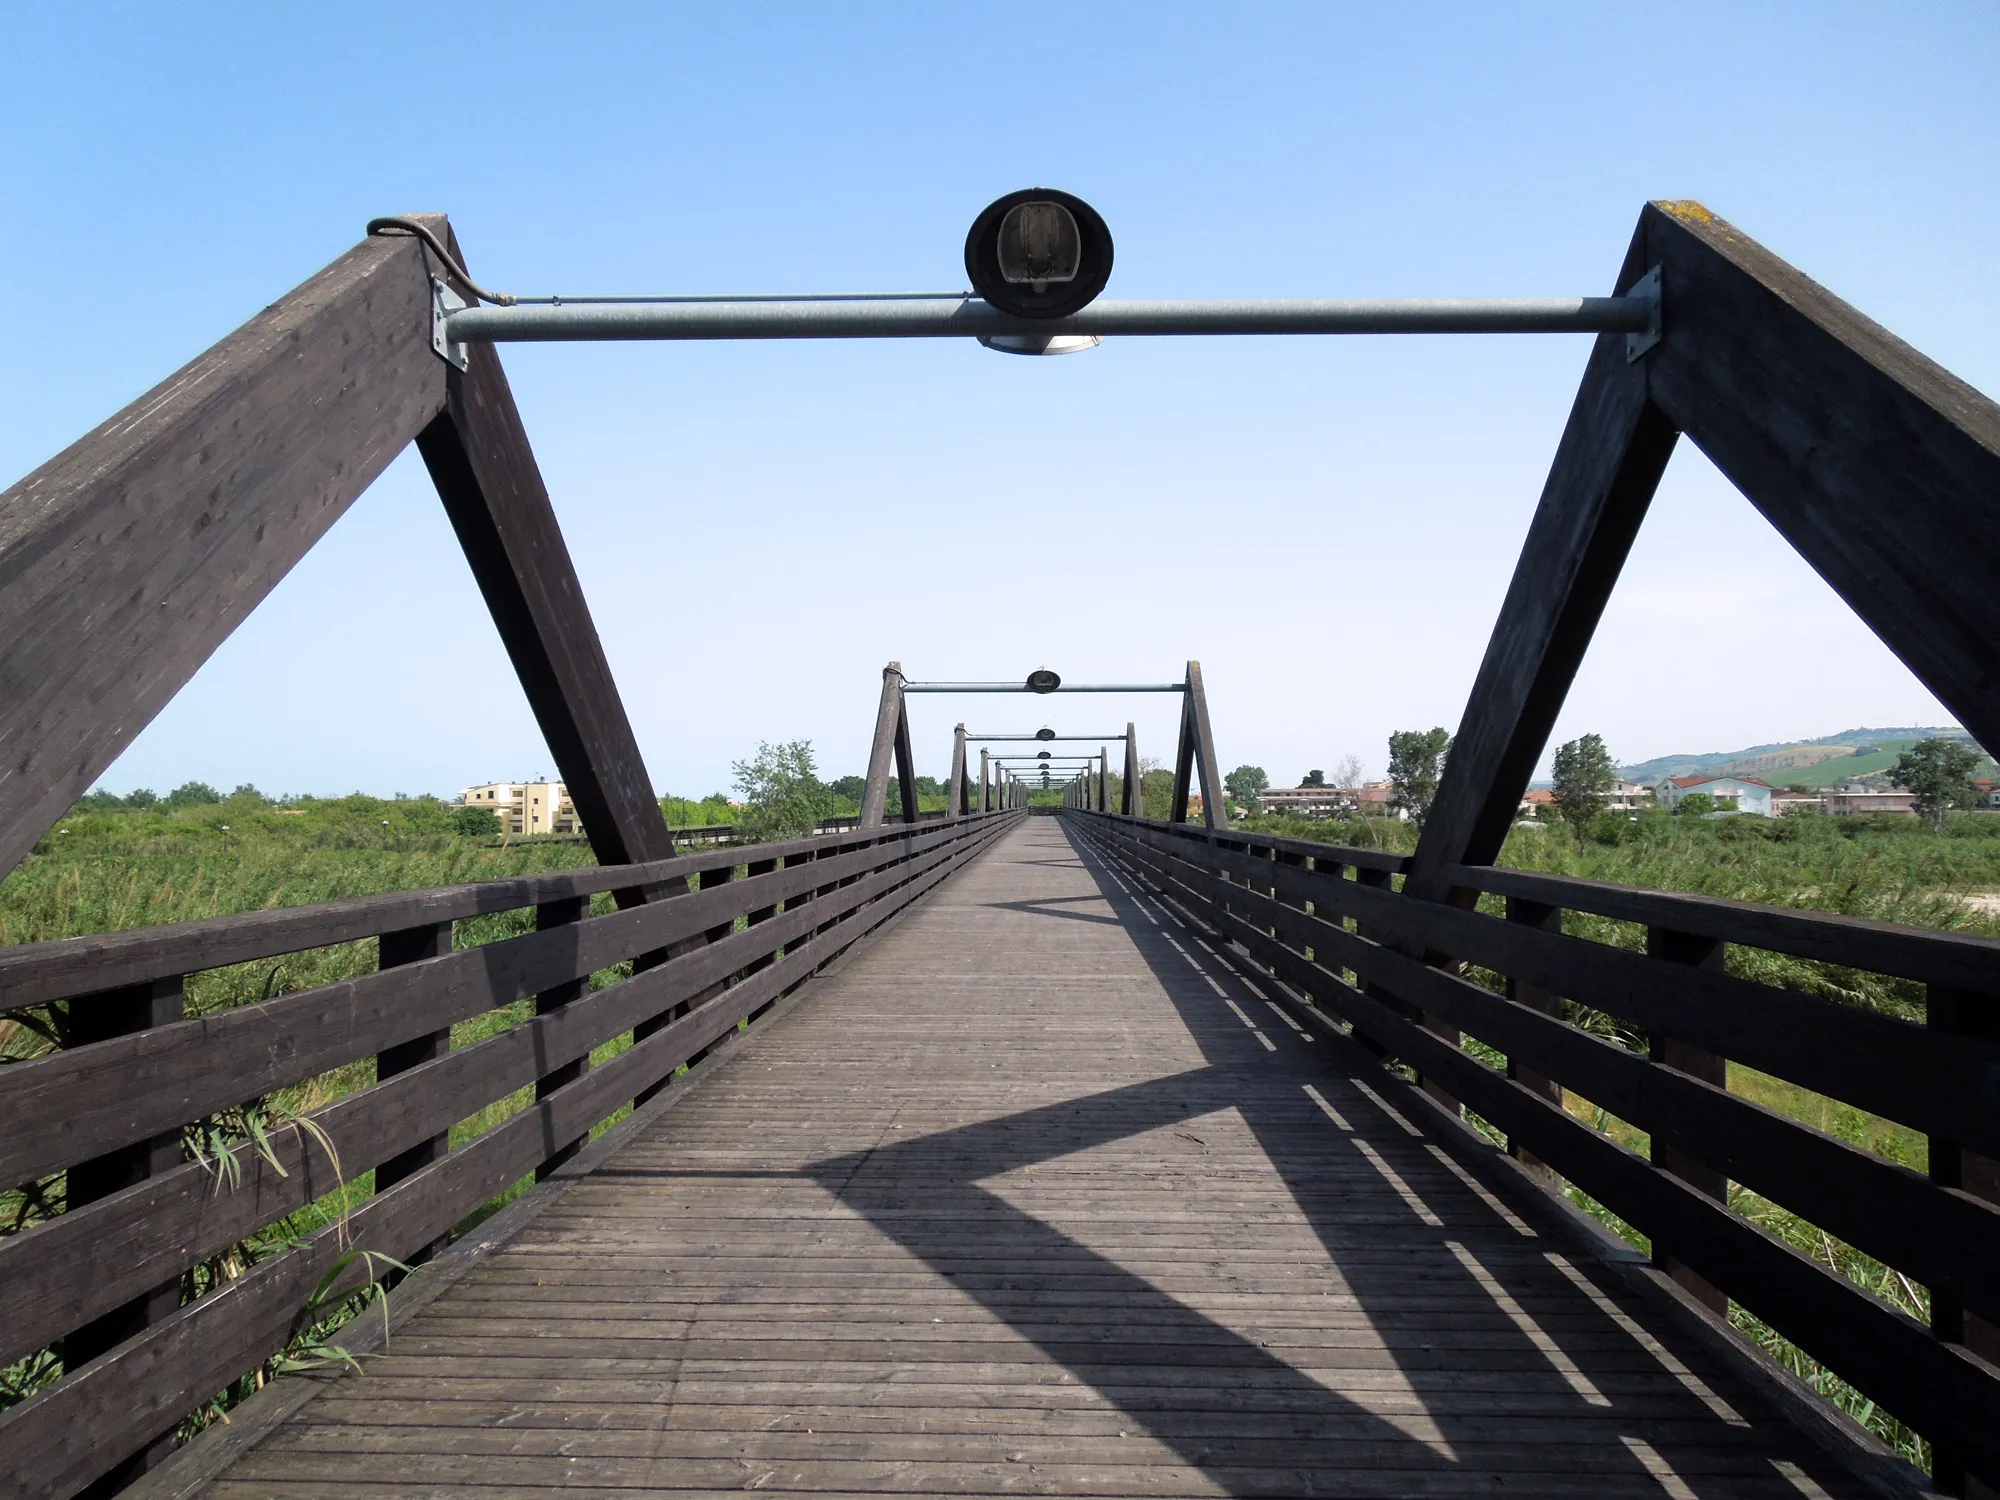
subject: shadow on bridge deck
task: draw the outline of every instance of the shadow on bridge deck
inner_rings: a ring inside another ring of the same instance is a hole
[[[1172,919],[1040,817],[948,884],[665,1116],[416,1316],[363,1376],[342,1377],[212,1484],[215,1498],[741,1491],[871,1494],[1809,1496],[1860,1492],[1782,1419],[1598,1272],[1475,1187],[1361,1076],[1351,1076]]]

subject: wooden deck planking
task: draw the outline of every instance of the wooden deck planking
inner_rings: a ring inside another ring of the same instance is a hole
[[[211,1485],[214,1500],[373,1494],[508,1497],[584,1493],[1275,1495],[1857,1495],[1858,1487],[1700,1351],[1660,1328],[1633,1300],[1473,1190],[1360,1079],[1348,1078],[1185,931],[1074,848],[1055,819],[1033,819],[922,905],[719,1073],[412,1320],[365,1375],[338,1380]]]

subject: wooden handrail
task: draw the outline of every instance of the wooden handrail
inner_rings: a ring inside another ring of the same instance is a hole
[[[1925,1131],[1939,1147],[2000,1153],[2000,1125],[1988,1089],[2000,1072],[2000,1044],[1737,978],[1711,963],[1681,963],[1658,942],[1645,954],[1561,933],[1558,922],[1513,920],[1392,890],[1340,868],[1348,851],[1307,844],[1305,857],[1234,829],[1226,837],[1155,822],[1067,809],[1090,845],[1179,909],[1276,998],[1324,1033],[1347,1033],[1415,1069],[1506,1134],[1512,1149],[1586,1192],[1652,1240],[1656,1262],[1698,1300],[1724,1312],[1732,1298],[1977,1473],[2000,1472],[2000,1374],[1965,1347],[1965,1327],[2000,1320],[2000,1205],[1729,1092],[1724,1065],[1731,1058]],[[1517,872],[1452,868],[1452,882],[1548,908],[1601,912],[1698,945],[1740,942],[1860,968],[1873,956],[1908,978],[1978,977],[1987,996],[2000,987],[1992,940]],[[1735,1181],[1927,1287],[1951,1315],[1933,1330],[1732,1211],[1725,1198]],[[1503,997],[1438,960],[1446,953],[1544,993],[1627,1020],[1655,1038],[1650,1055],[1586,1032],[1546,1006]],[[1648,1134],[1653,1159],[1627,1149],[1564,1110],[1564,1089]],[[1504,1054],[1504,1071],[1427,1028],[1420,1015]]]
[[[315,945],[330,931],[385,938],[381,971],[195,1020],[167,1022],[30,1060],[0,1074],[0,1180],[28,1181],[407,1042],[443,1036],[444,1044],[294,1123],[271,1128],[268,1154],[239,1144],[240,1181],[220,1183],[213,1165],[178,1161],[113,1193],[0,1240],[0,1363],[46,1347],[315,1201],[380,1161],[400,1164],[342,1222],[251,1266],[219,1296],[206,1295],[118,1334],[102,1355],[0,1416],[0,1466],[21,1495],[63,1497],[104,1474],[287,1342],[308,1296],[335,1271],[334,1293],[370,1279],[365,1260],[341,1266],[350,1246],[404,1259],[423,1254],[468,1214],[525,1174],[541,1170],[623,1105],[645,1097],[979,851],[1022,815],[1013,811],[904,824],[650,863],[271,912],[106,940],[127,974]],[[450,952],[448,923],[463,915],[582,902],[582,911],[520,937]],[[537,1014],[473,1045],[449,1049],[450,1024],[531,994],[542,998]],[[76,974],[73,944],[44,944],[6,956],[48,996]],[[595,917],[585,914],[590,894],[694,876],[702,889]],[[461,1146],[447,1150],[451,1125],[534,1083],[536,1102]],[[650,953],[659,961],[592,991],[589,976]],[[594,1049],[629,1032],[633,1044],[597,1067],[587,1062]],[[432,951],[387,940],[419,929],[428,920]]]

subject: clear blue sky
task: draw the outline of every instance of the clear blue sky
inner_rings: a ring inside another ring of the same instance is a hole
[[[482,280],[517,292],[839,290],[960,286],[963,230],[985,201],[1023,184],[1061,185],[1098,205],[1118,241],[1110,296],[1520,294],[1606,291],[1644,199],[1695,196],[1986,392],[2000,387],[2000,5],[991,7],[33,6],[0,9],[0,275],[10,290],[0,366],[0,479],[25,473],[343,250],[378,212],[448,210]],[[1352,751],[1378,772],[1390,729],[1456,723],[1587,352],[1578,338],[1131,341],[1062,360],[1014,360],[960,344],[509,347],[504,357],[657,786],[691,794],[717,788],[760,739],[812,738],[830,775],[861,768],[883,661],[922,677],[1016,677],[1044,661],[1072,678],[1172,678],[1189,655],[1204,661],[1224,763],[1259,762],[1283,783]],[[553,769],[415,455],[398,462],[104,777],[111,788],[251,780],[268,791],[433,791]],[[1557,733],[1602,732],[1621,759],[1940,719],[1943,711],[1689,445],[1682,446]],[[915,715],[921,768],[942,773],[951,724],[1103,730],[1137,717],[1143,750],[1169,754],[1169,700],[926,700]],[[1894,546],[1894,516],[1856,515]]]

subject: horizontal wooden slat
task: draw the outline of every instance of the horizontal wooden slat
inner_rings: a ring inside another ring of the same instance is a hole
[[[1925,1328],[1578,1121],[1547,1099],[1479,1062],[1325,969],[1265,937],[1262,952],[1276,976],[1306,990],[1350,1021],[1358,1031],[1437,1082],[1540,1159],[1637,1228],[1674,1245],[1677,1256],[1821,1362],[1937,1441],[1959,1444],[1980,1472],[2000,1472],[2000,1426],[1991,1419],[2000,1406],[2000,1373],[1957,1346],[1940,1343]],[[1295,1003],[1296,1012],[1331,1030],[1325,1011]],[[1112,845],[1112,856],[1133,868],[1128,841]],[[1239,921],[1234,932],[1210,928],[1223,941],[1255,931]]]
[[[1882,974],[1988,992],[2000,991],[2000,939],[1697,895],[1650,890],[1511,869],[1449,867],[1445,875],[1455,886],[1697,935]]]
[[[61,1500],[112,1466],[131,1448],[283,1345],[306,1298],[345,1252],[331,1228],[302,1247],[265,1261],[229,1287],[189,1307],[0,1417],[0,1465],[24,1500]],[[348,1220],[351,1244],[396,1255],[428,1242],[532,1169],[555,1144],[577,1138],[636,1094],[732,1030],[750,1013],[780,996],[858,937],[924,894],[1001,830],[993,818],[956,851],[864,909],[861,919],[805,944],[717,998],[364,1204]],[[335,1292],[365,1279],[358,1263],[332,1284]]]
[[[571,872],[355,898],[0,949],[0,994],[7,1008],[44,1004],[131,984],[366,938],[382,933],[644,885],[665,884],[743,862],[740,850],[712,850],[645,864],[586,868]],[[756,846],[761,857],[862,849],[902,832],[861,836],[843,832]]]
[[[2000,1116],[1988,1102],[1989,1079],[2000,1076],[2000,1049],[1833,1002],[1712,971],[1698,970],[1587,940],[1541,930],[1218,848],[1205,858],[1215,867],[1270,883],[1286,901],[1307,900],[1425,950],[1473,962],[1632,1022],[1905,1124],[1991,1154],[2000,1154]],[[1142,827],[1131,835],[1140,842],[1181,858],[1179,841]]]
[[[1203,914],[1269,966],[1281,948],[1308,949],[1319,968],[1350,968],[1366,981],[1491,1045],[1515,1063],[1535,1069],[1854,1245],[1931,1286],[1957,1292],[1977,1311],[2000,1314],[2000,1208],[1735,1096],[1361,936],[1183,865],[1183,878],[1210,902]]]
[[[1177,825],[1118,814],[1093,812],[1088,815],[1115,825],[1128,825],[1170,838],[1219,849],[1259,848],[1315,857],[1325,862],[1401,874],[1408,866],[1410,856],[1377,849],[1368,849],[1273,836],[1239,829],[1213,830],[1193,825]]]
[[[696,935],[783,896],[802,893],[836,875],[856,875],[972,833],[961,825],[881,839],[871,847],[753,879],[331,984],[293,995],[34,1059],[9,1069],[0,1092],[0,1181],[23,1181],[167,1130],[211,1111],[330,1070],[408,1039]]]
[[[330,1191],[340,1176],[314,1132],[288,1127],[270,1134],[272,1162],[246,1147],[238,1152],[243,1180],[229,1189],[210,1168],[191,1162],[0,1242],[0,1364],[16,1358]],[[746,965],[872,901],[895,885],[967,853],[952,845],[863,878],[812,903],[698,949],[493,1037],[349,1095],[308,1117],[330,1142],[348,1175],[447,1129],[488,1104],[706,989]]]

